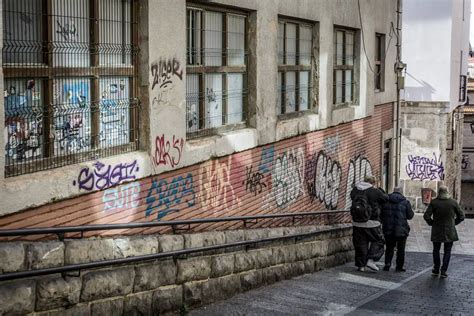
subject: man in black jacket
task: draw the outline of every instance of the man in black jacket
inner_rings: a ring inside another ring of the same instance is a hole
[[[381,216],[383,232],[385,237],[386,244],[385,257],[385,262],[384,271],[389,271],[392,262],[395,246],[397,250],[396,265],[396,271],[401,272],[406,271],[404,267],[405,251],[406,242],[410,229],[408,222],[410,220],[415,216],[410,203],[403,195],[400,188],[396,187],[393,193],[389,195],[389,202],[384,205],[382,209]]]
[[[364,180],[356,185],[351,192],[351,198],[353,202],[357,196],[364,192],[370,207],[370,217],[368,221],[364,222],[359,222],[353,221],[353,242],[355,250],[355,264],[358,268],[359,271],[365,271],[365,267],[367,267],[374,271],[378,271],[379,270],[375,262],[379,260],[383,256],[384,250],[384,238],[381,226],[380,215],[381,205],[385,204],[388,200],[388,195],[386,194],[380,189],[374,187],[376,182],[374,176],[366,176]]]

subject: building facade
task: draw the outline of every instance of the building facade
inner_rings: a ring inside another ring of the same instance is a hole
[[[5,134],[0,140],[0,227],[13,228],[115,223],[344,209],[350,206],[349,191],[367,174],[376,174],[385,190],[392,189],[396,178],[395,153],[396,144],[394,124],[397,95],[395,71],[396,49],[397,0],[336,1],[230,0],[188,2],[184,0],[104,0],[65,2],[59,0],[51,1],[3,0],[3,41],[2,69],[4,96],[0,120]],[[447,113],[433,115],[448,126]],[[129,233],[154,232],[149,229]],[[435,153],[438,160],[441,147]],[[410,95],[407,82],[406,97]]]
[[[422,200],[422,188],[429,188],[436,191],[441,182],[448,186],[453,197],[459,201],[461,197],[461,173],[463,122],[462,106],[467,102],[467,77],[469,46],[470,1],[456,1],[442,0],[430,1],[429,7],[425,1],[408,0],[403,2],[403,43],[402,48],[403,60],[406,64],[405,75],[405,87],[401,94],[402,102],[402,129],[400,177],[406,194],[419,211],[423,211],[426,207]]]

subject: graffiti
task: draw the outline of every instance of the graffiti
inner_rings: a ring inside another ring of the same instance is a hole
[[[170,213],[180,211],[182,207],[193,207],[196,203],[196,198],[193,183],[193,177],[190,172],[186,177],[178,176],[169,181],[165,179],[159,181],[155,179],[153,180],[146,199],[147,207],[145,213],[146,217],[150,216],[153,212],[157,211],[157,220],[160,220]]]
[[[276,158],[273,171],[272,180],[272,188],[276,201],[277,207],[283,207],[288,205],[293,202],[304,193],[303,185],[304,165],[304,154],[301,148],[296,151],[292,149],[289,153],[284,153],[280,156]]]
[[[268,173],[271,171],[273,164],[275,154],[275,150],[273,145],[272,145],[262,149],[261,154],[259,167],[258,171],[263,174]]]
[[[114,166],[110,165],[105,165],[98,161],[94,164],[92,168],[87,167],[80,170],[77,180],[72,181],[74,186],[78,185],[78,188],[83,190],[90,191],[95,189],[100,190],[104,190],[123,182],[136,179],[136,174],[139,170],[138,162],[136,160],[130,163],[120,163]]]
[[[358,182],[363,181],[366,176],[372,175],[372,167],[370,163],[366,158],[362,156],[358,156],[355,160],[350,160],[348,170],[346,193],[345,210],[349,210],[352,204],[350,196],[351,191]]]
[[[219,160],[213,160],[202,164],[199,170],[200,182],[200,200],[203,208],[207,208],[210,210],[217,208],[228,210],[235,206],[240,204],[240,200],[235,193],[231,181],[231,158],[229,157],[226,161],[221,163]]]
[[[324,151],[320,151],[313,166],[315,166],[314,171],[313,181],[307,181],[307,188],[312,202],[317,199],[322,203],[324,203],[326,208],[332,210],[337,208],[339,193],[340,181],[341,183],[342,170],[338,162],[334,161],[329,157],[327,157]],[[316,155],[314,155],[313,160],[315,159]]]
[[[213,102],[217,102],[217,96],[213,89],[211,88],[206,88],[206,94],[207,102],[209,103]]]
[[[174,88],[173,86],[169,86],[169,87],[162,89],[164,90],[159,92],[157,97],[154,97],[152,103],[153,107],[155,107],[162,103],[167,103],[171,102],[171,92]]]
[[[157,84],[161,88],[165,88],[169,85],[173,83],[173,77],[175,76],[181,80],[183,76],[183,69],[182,69],[179,61],[174,58],[173,59],[161,60],[157,63],[156,62],[151,65],[151,74],[153,78],[152,91]]]
[[[71,24],[65,23],[63,26],[60,21],[57,21],[57,28],[56,33],[60,35],[64,41],[68,42],[74,40],[77,34],[77,29],[74,23],[69,23]]]
[[[469,167],[470,164],[469,155],[467,155],[463,154],[462,157],[461,167],[464,171],[465,170]]]
[[[173,168],[179,164],[181,159],[184,145],[184,138],[179,138],[174,135],[171,141],[169,140],[165,140],[165,136],[163,135],[160,137],[156,137],[155,145],[156,145],[155,153],[154,162],[157,166],[162,165],[169,165]]]
[[[129,130],[128,126],[129,116],[129,104],[127,84],[124,79],[120,79],[120,81],[109,83],[101,84],[102,94],[100,104],[100,128],[99,139],[102,146],[115,146],[128,143],[129,139]]]
[[[324,151],[329,154],[335,154],[337,151],[339,147],[340,141],[340,139],[338,135],[335,136],[324,138]]]
[[[408,155],[408,163],[406,166],[406,171],[411,180],[434,180],[438,179],[440,180],[444,180],[444,167],[440,157],[437,157],[435,153],[433,153],[433,158],[431,158],[420,156],[416,156]]]
[[[246,167],[246,179],[241,184],[246,186],[245,190],[251,193],[255,196],[263,192],[263,189],[267,186],[264,182],[265,175],[258,171],[253,172],[253,166],[249,166],[251,167]]]
[[[106,190],[103,195],[104,211],[120,210],[121,209],[135,208],[139,206],[139,194],[141,189],[140,187],[140,183],[134,182],[123,186],[111,188]]]

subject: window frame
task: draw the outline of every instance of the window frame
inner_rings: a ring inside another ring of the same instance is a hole
[[[277,108],[279,108],[278,115],[281,119],[287,116],[297,115],[308,111],[312,111],[314,107],[313,104],[312,92],[313,82],[313,68],[315,37],[315,23],[278,16],[278,30],[283,23],[283,50],[281,53],[283,57],[280,57],[280,51],[278,51],[278,76],[281,76],[281,84],[278,88],[279,98],[279,104],[277,104]],[[300,35],[300,27],[308,27],[311,31],[310,55],[309,57],[310,61],[308,65],[302,64],[300,62],[300,44],[301,40]],[[295,102],[295,110],[292,112],[286,112],[286,79],[288,71],[295,73],[295,84],[294,88]],[[296,25],[295,54],[295,65],[287,64],[287,24],[292,24]],[[300,77],[303,72],[308,72],[308,81],[307,96],[308,104],[307,109],[303,110],[300,109]],[[280,42],[279,31],[277,31],[278,40]],[[284,61],[280,64],[280,58]]]
[[[374,88],[375,92],[385,92],[385,59],[386,55],[385,48],[385,34],[380,33],[376,33],[375,38],[376,39],[375,44],[375,60],[374,64],[375,66],[374,73],[375,71],[374,78]]]
[[[249,67],[248,55],[249,13],[245,11],[202,4],[191,3],[187,3],[186,8],[186,75],[198,75],[199,97],[198,123],[196,131],[186,131],[186,135],[188,139],[193,139],[205,136],[211,136],[228,130],[232,130],[238,128],[244,128],[247,126],[248,100],[248,65]],[[221,55],[222,61],[221,66],[205,66],[205,60],[206,56],[205,51],[205,17],[204,12],[216,12],[222,14],[222,44]],[[206,127],[207,120],[206,111],[206,102],[204,94],[206,87],[206,75],[211,74],[222,74],[222,118],[221,125],[217,127]],[[244,65],[228,65],[229,39],[229,34],[227,28],[229,15],[243,17],[244,19]],[[229,94],[227,77],[232,74],[240,74],[243,76],[242,97],[242,121],[238,123],[228,123],[228,96]],[[197,63],[189,63],[194,59],[190,52],[189,41],[188,37],[191,31],[189,24],[189,11],[197,11],[201,12],[200,29],[201,52],[199,54]],[[186,107],[186,112],[188,116],[188,110]],[[187,122],[190,119],[186,117]]]
[[[130,64],[114,65],[101,65],[100,61],[101,51],[101,45],[107,43],[101,41],[100,21],[105,21],[100,14],[100,0],[85,0],[89,9],[87,21],[89,29],[89,61],[87,66],[56,66],[54,59],[59,54],[54,51],[54,44],[64,42],[54,40],[54,27],[55,9],[53,0],[42,0],[41,5],[43,31],[41,35],[41,63],[2,63],[3,80],[27,80],[31,79],[41,81],[42,108],[43,138],[42,156],[33,160],[17,161],[9,166],[5,161],[5,178],[53,169],[77,163],[134,151],[139,149],[139,109],[140,103],[138,96],[139,47],[138,42],[139,20],[139,0],[130,0],[130,51]],[[54,98],[54,82],[58,80],[72,80],[89,80],[90,106],[89,112],[90,118],[90,148],[83,152],[55,154],[55,144],[53,135],[55,103]],[[101,99],[100,80],[114,77],[121,77],[128,78],[129,104],[129,110],[128,143],[114,146],[101,147],[100,140]]]
[[[357,104],[358,94],[358,82],[357,78],[358,72],[358,57],[356,53],[357,51],[358,31],[355,29],[345,27],[335,26],[333,34],[334,38],[333,45],[334,50],[333,59],[333,105],[336,107],[348,106]],[[347,56],[346,46],[346,34],[351,33],[353,37],[352,65],[348,65],[346,62]],[[343,32],[343,44],[342,42],[343,54],[342,58],[343,64],[341,65],[337,65],[337,32]],[[348,102],[345,101],[346,97],[346,70],[352,71],[351,92],[351,100]],[[337,72],[342,70],[342,85],[341,96],[342,102],[337,102]]]

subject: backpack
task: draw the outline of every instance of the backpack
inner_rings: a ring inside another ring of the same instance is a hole
[[[352,202],[352,204],[350,210],[351,215],[354,222],[358,222],[362,223],[366,222],[370,219],[371,213],[371,207],[366,193],[367,189],[363,191],[358,191],[355,196]]]

